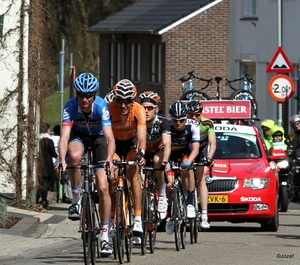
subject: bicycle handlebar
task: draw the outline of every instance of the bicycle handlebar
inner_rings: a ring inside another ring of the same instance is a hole
[[[193,80],[193,79],[197,79],[203,81],[207,83],[204,87],[200,88],[202,90],[206,88],[210,85],[212,85],[213,78],[207,79],[205,79],[195,74],[194,71],[192,71],[188,72],[188,74],[189,75],[186,79],[185,76],[180,77],[182,78],[177,79],[182,82],[182,83]]]
[[[249,75],[250,74],[244,73],[244,75],[239,78],[231,80],[230,80],[226,78],[226,82],[229,86],[231,89],[236,90],[237,90],[236,88],[232,87],[231,83],[239,81],[245,81],[251,83],[249,84],[253,84],[254,82],[253,78],[250,78]]]

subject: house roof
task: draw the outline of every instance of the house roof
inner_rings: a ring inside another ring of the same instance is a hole
[[[223,0],[140,0],[139,2],[135,3],[94,25],[88,29],[89,32],[104,33],[137,33],[160,34],[181,23],[187,19],[200,13]]]

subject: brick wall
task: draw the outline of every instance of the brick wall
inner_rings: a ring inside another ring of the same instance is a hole
[[[124,78],[129,78],[130,72],[130,47],[131,43],[137,43],[141,44],[141,80],[136,85],[138,90],[138,94],[147,90],[152,90],[159,93],[162,99],[161,110],[168,117],[168,110],[171,103],[180,98],[181,94],[181,83],[178,79],[192,70],[201,77],[206,78],[220,76],[224,79],[228,77],[229,55],[229,0],[225,0],[201,13],[176,27],[161,35],[139,34],[122,34],[122,40],[125,44],[125,52],[124,56],[125,60]],[[109,45],[113,40],[111,34],[102,34],[100,37],[100,77],[101,87],[100,96],[106,95],[109,85]],[[162,80],[162,84],[156,84],[150,83],[151,51],[151,44],[163,44],[164,48],[163,53]],[[212,97],[216,91],[216,83],[204,91]],[[229,95],[223,79],[221,87],[221,95],[225,96]]]
[[[194,70],[196,74],[204,78],[220,76],[224,79],[228,77],[229,55],[229,0],[225,0],[174,28],[162,35],[162,40],[166,45],[166,59],[165,70],[166,77],[165,82],[166,90],[165,94],[166,100],[166,116],[170,104],[181,96],[181,84],[178,80],[181,76],[186,75],[189,71]],[[215,94],[216,90],[216,85],[215,83],[204,91],[211,96]],[[221,89],[221,96],[228,96],[228,92],[223,79]]]

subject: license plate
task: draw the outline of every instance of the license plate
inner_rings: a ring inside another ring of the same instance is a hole
[[[208,203],[228,203],[228,195],[209,195],[208,198]]]

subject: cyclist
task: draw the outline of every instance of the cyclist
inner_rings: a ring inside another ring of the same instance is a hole
[[[292,153],[291,157],[296,160],[296,166],[299,166],[298,159],[300,152],[300,115],[296,114],[290,118],[289,123],[292,128],[293,128],[293,132],[290,135],[291,142],[291,146],[288,148],[291,148]],[[296,187],[294,197],[290,200],[293,202],[298,202],[300,197],[300,188],[299,190],[300,182],[300,174],[296,172],[295,171],[293,178],[293,183]]]
[[[160,96],[156,93],[152,91],[145,91],[139,95],[138,100],[141,105],[145,108],[146,112],[147,136],[146,153],[145,158],[147,162],[153,159],[154,167],[159,168],[163,165],[169,169],[168,162],[171,151],[171,139],[170,124],[167,118],[158,115],[159,110]],[[168,205],[166,194],[166,185],[164,177],[164,172],[157,172],[157,181],[159,193],[158,207],[157,208],[160,215],[160,219],[165,219]]]
[[[87,147],[92,147],[93,161],[95,165],[98,161],[105,160],[111,163],[111,169],[113,168],[112,163],[113,156],[115,149],[115,141],[113,136],[107,103],[100,97],[95,95],[99,87],[99,82],[93,74],[89,73],[82,73],[76,79],[74,83],[74,87],[76,91],[76,96],[70,99],[64,106],[61,135],[59,145],[59,156],[63,171],[66,169],[66,157],[68,152],[68,157],[70,165],[76,165],[80,164],[83,155]],[[102,231],[100,236],[101,246],[101,255],[104,256],[112,254],[112,248],[109,243],[108,236],[108,228],[111,204],[107,179],[105,172],[103,167],[95,169],[97,191],[99,196],[99,210],[101,218]],[[80,190],[81,174],[80,169],[71,169],[69,172],[73,195],[72,204],[69,209],[68,219],[79,220]]]
[[[199,122],[200,126],[200,145],[199,154],[195,161],[199,163],[202,158],[206,158],[207,162],[211,163],[216,149],[216,134],[215,134],[213,121],[209,119],[202,116],[203,106],[201,102],[197,100],[192,101],[188,102],[187,107],[189,113],[187,117]],[[207,204],[208,192],[205,177],[210,167],[206,166],[204,167],[197,167],[198,185],[200,199],[201,211],[201,221],[200,225],[202,229],[209,229],[210,225],[208,222],[207,210],[208,206]]]
[[[297,130],[298,132],[300,128],[299,124],[300,126],[300,115],[296,114],[294,115],[290,118],[289,123],[293,130],[290,134],[289,137],[289,138],[291,142],[296,135],[297,135]]]
[[[283,127],[276,125],[275,125],[271,128],[271,132],[270,133],[273,139],[272,145],[271,148],[277,150],[287,150],[287,145],[285,143],[284,131]]]
[[[133,83],[127,79],[122,79],[113,87],[114,95],[114,100],[108,104],[109,109],[111,116],[113,134],[116,142],[116,159],[120,160],[122,157],[128,161],[131,160],[137,160],[141,166],[145,164],[145,158],[144,160],[146,145],[146,113],[144,108],[134,100],[137,90]],[[138,166],[127,166],[126,176],[130,182],[133,195],[133,201],[135,220],[133,230],[133,234],[139,234],[143,232],[141,217],[141,212],[142,190],[141,181],[138,172]],[[114,231],[111,231],[111,236],[114,236]],[[113,216],[113,209],[110,215]]]
[[[263,132],[263,139],[268,151],[271,148],[273,140],[272,136],[270,135],[271,129],[275,124],[275,122],[273,120],[269,119],[265,119],[265,120],[261,122],[261,128]]]
[[[171,137],[172,145],[171,150],[170,161],[178,161],[178,159],[182,160],[180,167],[183,169],[189,168],[197,156],[199,152],[200,132],[199,127],[199,123],[191,119],[187,119],[188,110],[186,106],[183,102],[179,101],[175,101],[170,107],[169,112],[171,116],[169,120],[171,127]],[[183,179],[183,183],[187,192],[187,218],[193,218],[196,216],[195,209],[193,205],[194,195],[195,181],[194,177],[193,170],[181,170],[181,176]],[[172,234],[174,229],[174,225],[172,221],[168,217],[165,229],[168,234]]]

